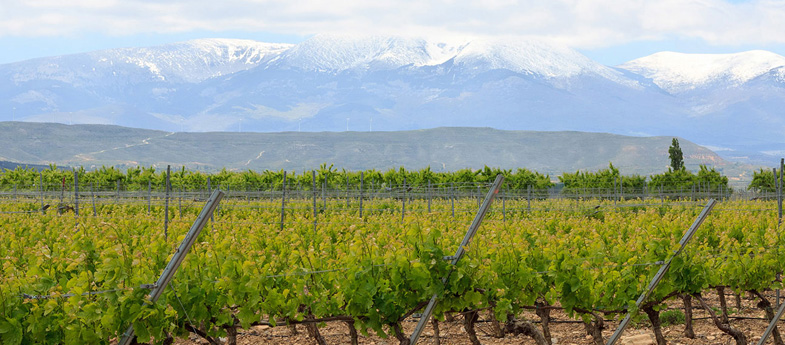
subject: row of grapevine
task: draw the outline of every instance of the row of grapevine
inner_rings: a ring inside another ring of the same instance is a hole
[[[32,213],[0,215],[0,253],[4,273],[0,276],[0,340],[9,344],[48,343],[109,343],[133,323],[139,342],[163,343],[191,332],[211,340],[226,336],[230,344],[239,330],[255,325],[309,324],[318,332],[317,322],[345,322],[351,330],[408,340],[401,327],[402,320],[421,309],[433,293],[441,297],[434,316],[442,321],[448,312],[491,309],[498,323],[516,325],[524,309],[558,307],[587,324],[597,344],[602,343],[603,318],[628,312],[663,260],[668,259],[701,207],[694,203],[663,205],[631,201],[627,208],[602,199],[570,212],[549,212],[573,203],[569,201],[536,200],[532,211],[504,219],[497,204],[468,248],[467,256],[453,268],[443,258],[455,251],[473,215],[465,212],[448,218],[449,200],[434,200],[432,213],[418,212],[404,219],[394,213],[347,214],[335,206],[318,215],[318,227],[310,209],[290,210],[283,230],[279,229],[280,214],[262,200],[254,207],[228,199],[192,250],[158,303],[146,303],[147,285],[156,281],[199,209],[192,208],[170,222],[169,234],[180,234],[165,239],[160,224],[163,209],[148,214],[135,205],[114,205],[110,217],[74,217]],[[776,277],[785,261],[772,201],[725,202],[716,208],[682,255],[674,260],[669,273],[641,309],[650,317],[666,299],[700,294],[718,288],[755,292],[780,287]],[[470,209],[477,201],[466,199],[457,201]],[[424,200],[414,200],[412,208],[425,209]],[[509,207],[523,209],[522,201],[509,201]],[[454,268],[445,285],[440,279]]]
[[[421,186],[447,184],[453,183],[459,186],[467,184],[492,182],[498,174],[505,174],[507,187],[517,189],[546,189],[553,186],[549,176],[523,169],[511,170],[485,167],[479,170],[463,169],[453,172],[435,172],[428,168],[418,170],[392,169],[385,171],[374,170],[356,171],[339,170],[332,165],[323,164],[315,173],[315,183],[318,188],[337,189],[360,186],[361,180],[368,186],[374,184],[378,187],[385,186]],[[284,171],[249,171],[235,172],[224,169],[212,175],[183,168],[171,172],[171,185],[178,188],[197,189],[205,186],[209,177],[213,184],[237,190],[282,189]],[[113,167],[102,167],[93,171],[87,171],[82,166],[75,171],[82,186],[93,186],[97,189],[111,189],[120,184],[127,190],[145,190],[151,185],[157,188],[165,185],[166,177],[166,169],[158,171],[153,167],[141,167],[129,168],[125,173]],[[31,188],[40,184],[47,186],[73,185],[74,172],[60,169],[53,165],[39,173],[36,169],[18,167],[13,170],[3,169],[0,173],[0,188],[7,190],[15,185],[26,188]],[[287,187],[308,190],[314,185],[314,175],[310,170],[299,173],[287,172]]]
[[[682,193],[699,188],[705,191],[716,193],[730,190],[727,177],[720,174],[715,168],[711,168],[701,165],[697,174],[687,170],[669,170],[663,173],[652,175],[647,178],[639,175],[622,176],[617,168],[609,163],[609,168],[600,170],[596,172],[587,172],[565,173],[558,177],[564,185],[564,192],[570,194],[580,193],[586,188],[626,190],[630,193],[657,192],[673,193],[678,192]],[[749,189],[771,192],[771,190],[759,188],[757,184],[750,184]],[[757,178],[758,172],[755,172],[756,182],[762,178]]]
[[[516,190],[531,188],[536,189],[546,189],[555,186],[549,176],[525,169],[509,170],[485,167],[479,170],[463,169],[453,172],[434,172],[429,168],[417,170],[407,170],[403,168],[380,171],[374,169],[363,171],[349,171],[324,164],[315,173],[316,186],[331,189],[358,188],[362,180],[367,186],[422,186],[454,183],[460,186],[471,183],[490,183],[499,173],[506,177],[506,188]],[[557,179],[563,184],[565,193],[577,193],[587,188],[602,189],[624,189],[631,193],[654,192],[672,192],[689,190],[698,186],[716,191],[729,190],[728,179],[713,168],[702,166],[696,174],[686,170],[669,171],[647,177],[638,175],[624,176],[611,163],[608,169],[591,172],[564,173]],[[209,177],[213,184],[237,190],[282,189],[284,171],[250,171],[235,172],[224,169],[214,174],[186,170],[184,167],[171,173],[171,185],[180,188],[190,189],[201,188],[206,185]],[[157,171],[154,167],[135,167],[123,172],[113,167],[102,167],[93,171],[87,171],[81,166],[76,172],[80,183],[100,190],[114,188],[120,184],[127,190],[144,190],[151,186],[157,188],[166,184],[166,170]],[[13,170],[3,169],[0,173],[0,190],[14,187],[31,188],[40,184],[57,187],[63,184],[73,185],[74,173],[53,166],[40,172],[34,169],[18,167]],[[748,189],[763,192],[772,192],[775,179],[771,172],[761,170],[753,173],[753,180]],[[299,173],[289,172],[287,188],[309,190],[314,184],[314,176],[309,170]]]

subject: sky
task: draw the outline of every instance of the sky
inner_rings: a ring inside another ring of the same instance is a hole
[[[150,46],[201,38],[239,38],[282,43],[298,43],[320,33],[418,36],[435,39],[503,37],[513,39],[540,39],[573,48],[601,63],[612,66],[661,51],[692,53],[730,53],[756,49],[768,50],[785,56],[785,0],[443,0],[187,0],[0,0],[0,64],[40,57],[61,55],[113,48]]]

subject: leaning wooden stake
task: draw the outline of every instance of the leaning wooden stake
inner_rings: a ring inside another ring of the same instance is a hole
[[[451,267],[455,267],[464,254],[466,247],[476,233],[501,186],[504,180],[503,174],[497,175],[497,177],[491,188],[488,192],[483,203],[475,217],[464,238],[455,254],[452,258],[451,263]],[[432,314],[436,304],[438,295],[434,294],[430,300],[417,325],[413,333],[410,338],[410,344],[415,345],[419,337],[424,329]],[[446,276],[442,278],[442,283],[447,283],[452,270]]]
[[[162,274],[154,285],[149,297],[150,301],[154,303],[158,300],[169,283],[203,228],[225,194],[221,191],[217,189],[213,193],[205,206],[193,224],[191,228],[181,243],[173,257],[167,265]],[[118,345],[127,345],[131,344],[134,337],[134,330],[132,324],[124,334]]]
[[[761,309],[763,309],[767,318],[771,322],[774,318],[775,314],[771,304],[765,296],[761,293],[756,290],[750,290],[751,293],[759,298],[760,302],[756,305]],[[783,341],[781,336],[777,328],[774,328],[772,332],[774,339],[774,345],[783,345]]]
[[[710,199],[707,204],[694,222],[679,242],[680,246],[670,258],[670,259],[663,264],[648,286],[646,290],[641,294],[636,302],[636,305],[639,309],[642,304],[649,296],[659,283],[668,270],[673,259],[682,252],[688,242],[706,218],[716,204],[716,200]],[[631,318],[631,314],[628,313],[619,325],[617,329],[605,345],[612,345],[616,343],[627,326]]]
[[[779,308],[776,314],[772,319],[769,325],[760,339],[757,345],[763,345],[776,327],[777,323],[782,317],[785,312],[785,303],[781,303]]]

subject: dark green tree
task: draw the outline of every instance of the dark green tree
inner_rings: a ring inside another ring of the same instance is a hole
[[[679,171],[684,169],[683,153],[679,145],[678,139],[674,138],[672,140],[672,144],[669,148],[668,153],[669,151],[669,157],[671,162],[670,164],[672,171]]]
[[[760,172],[753,172],[753,179],[749,185],[747,189],[761,193],[772,193],[776,192],[776,176],[772,170],[768,170],[760,169]]]

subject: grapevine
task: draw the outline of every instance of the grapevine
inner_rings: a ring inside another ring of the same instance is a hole
[[[434,317],[443,322],[451,313],[466,312],[470,321],[476,311],[488,310],[503,331],[525,328],[522,311],[535,308],[543,322],[534,335],[548,334],[548,308],[562,308],[571,316],[584,322],[598,344],[602,342],[603,319],[635,312],[634,303],[658,269],[658,264],[670,257],[683,234],[700,211],[700,202],[659,203],[630,200],[616,204],[609,199],[565,200],[507,200],[504,216],[497,204],[467,250],[467,256],[453,268],[444,258],[455,251],[476,209],[477,199],[458,199],[454,218],[451,213],[453,199],[409,199],[404,219],[389,199],[368,197],[363,215],[345,200],[331,200],[312,209],[311,198],[291,199],[282,231],[280,227],[280,200],[227,198],[211,224],[206,227],[158,303],[149,303],[146,285],[155,282],[198,213],[198,202],[181,212],[170,212],[169,237],[163,236],[161,206],[149,212],[137,202],[103,205],[98,216],[49,213],[0,213],[0,255],[3,272],[0,282],[0,339],[7,344],[50,343],[109,343],[121,337],[124,330],[133,323],[138,342],[161,344],[194,333],[213,342],[222,337],[233,343],[239,330],[258,325],[310,324],[316,339],[320,322],[343,322],[360,334],[374,334],[407,342],[400,323],[420,311],[433,293],[440,297]],[[781,288],[776,276],[785,262],[776,218],[770,201],[727,201],[718,206],[641,309],[635,318],[654,317],[665,301],[691,295],[702,305],[701,293],[718,288],[750,293],[764,301],[763,290]],[[0,204],[1,211],[36,210],[37,199]],[[440,279],[454,269],[445,285]]]

